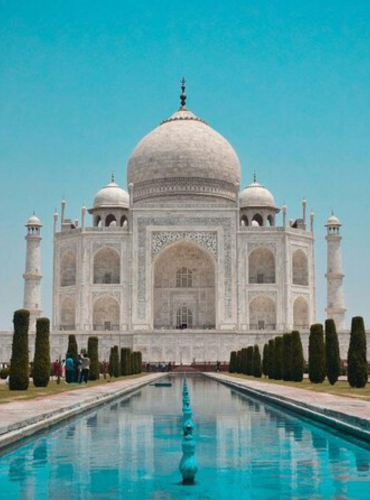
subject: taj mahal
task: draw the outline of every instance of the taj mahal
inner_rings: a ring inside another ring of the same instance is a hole
[[[250,172],[251,183],[244,188],[240,186],[241,166],[237,155],[230,143],[207,123],[189,110],[183,80],[179,110],[163,121],[139,142],[132,153],[127,166],[127,191],[117,184],[113,175],[108,184],[98,191],[90,207],[82,207],[80,220],[69,219],[67,201],[62,200],[60,214],[54,213],[53,300],[52,325],[52,358],[64,353],[69,333],[74,333],[82,348],[91,334],[99,337],[100,357],[107,358],[111,345],[127,346],[142,352],[145,361],[172,361],[178,363],[204,362],[229,359],[230,352],[250,344],[263,345],[269,338],[293,329],[299,330],[306,349],[309,326],[316,321],[315,298],[315,214],[308,212],[303,198],[298,218],[290,219],[286,205],[279,206],[261,178]],[[333,213],[327,221],[327,316],[335,319],[339,333],[345,329],[345,307],[341,258],[341,223]],[[31,313],[31,336],[37,319],[42,315],[41,294],[42,268],[41,264],[42,222],[34,215],[27,221],[24,305]],[[11,349],[11,336],[2,343],[2,358]],[[340,342],[345,344],[349,342],[342,336]]]

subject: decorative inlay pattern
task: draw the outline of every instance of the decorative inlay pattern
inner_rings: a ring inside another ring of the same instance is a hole
[[[250,254],[254,249],[259,248],[264,248],[268,249],[274,253],[275,255],[276,253],[276,244],[274,243],[265,243],[261,241],[261,243],[248,243],[248,254]]]
[[[94,253],[102,248],[106,248],[105,247],[114,249],[119,253],[121,249],[121,244],[116,242],[94,242],[93,245],[93,251]]]
[[[248,301],[249,303],[254,299],[260,296],[261,296],[272,299],[273,300],[276,302],[277,296],[277,292],[273,291],[265,291],[261,292],[257,291],[250,291],[252,292],[248,292]]]
[[[93,301],[94,301],[98,298],[104,296],[111,297],[115,298],[119,303],[121,298],[121,293],[117,291],[96,291],[92,292]]]
[[[217,233],[208,231],[161,231],[161,232],[152,232],[152,258],[154,258],[162,249],[168,245],[183,239],[196,242],[196,243],[205,248],[217,258]]]
[[[180,226],[191,226],[222,227],[224,235],[223,261],[222,265],[224,276],[224,313],[225,319],[232,319],[232,257],[231,253],[232,247],[232,237],[231,233],[232,225],[229,218],[225,217],[216,217],[212,218],[199,216],[182,216],[174,217],[170,215],[166,217],[148,217],[144,216],[137,219],[138,239],[138,279],[137,302],[137,314],[139,319],[146,320],[146,291],[147,287],[146,276],[146,254],[147,250],[146,231],[146,226],[159,226],[163,227]]]

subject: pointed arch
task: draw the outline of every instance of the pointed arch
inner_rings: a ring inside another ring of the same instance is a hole
[[[120,323],[120,310],[118,301],[113,297],[109,295],[104,295],[96,299],[93,305],[93,329],[96,331],[118,331]]]
[[[120,284],[120,257],[117,251],[110,247],[106,246],[96,252],[94,256],[93,283],[96,284]]]
[[[305,330],[309,329],[310,323],[309,309],[309,305],[307,299],[299,295],[294,301],[293,306],[293,321],[294,329],[299,330]]]
[[[193,328],[206,329],[216,328],[216,277],[214,257],[205,249],[191,241],[183,239],[162,249],[153,262],[153,318],[154,328],[164,329],[179,327],[179,310],[184,307],[190,311],[188,325]]]
[[[260,295],[251,300],[249,304],[250,330],[276,330],[276,305],[274,300],[268,297]]]
[[[275,257],[272,251],[267,248],[263,247],[259,247],[253,250],[252,250],[248,257],[249,281],[250,285],[251,284],[275,283]]]
[[[302,249],[298,249],[294,251],[292,258],[292,271],[293,283],[294,285],[307,286],[309,285],[308,260],[306,253]]]
[[[72,251],[66,251],[62,256],[60,266],[60,286],[64,287],[65,286],[72,286],[76,285],[76,254]]]
[[[76,329],[76,303],[74,298],[69,297],[62,298],[60,305],[60,330],[67,330],[71,331]]]

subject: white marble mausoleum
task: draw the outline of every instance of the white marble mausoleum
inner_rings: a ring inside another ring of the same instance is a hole
[[[185,89],[183,84],[180,109],[146,135],[133,150],[127,166],[127,191],[119,186],[114,179],[98,192],[90,207],[82,207],[81,221],[68,219],[66,201],[62,201],[61,214],[54,213],[54,258],[52,334],[53,357],[64,354],[68,334],[75,333],[82,348],[90,335],[99,335],[100,357],[108,357],[110,347],[115,344],[142,351],[144,360],[151,361],[199,362],[229,359],[230,352],[249,344],[262,344],[273,336],[296,328],[304,334],[316,320],[315,299],[314,213],[306,214],[306,200],[302,201],[299,218],[289,219],[286,206],[277,204],[272,194],[255,175],[252,183],[241,189],[241,166],[237,155],[230,143],[207,123],[187,109]],[[340,243],[340,221],[332,215],[327,223],[328,259],[328,316],[335,318],[339,331],[344,329],[345,308]],[[27,252],[24,306],[31,310],[31,331],[42,312],[40,295],[41,275],[41,221],[33,215],[27,223]]]

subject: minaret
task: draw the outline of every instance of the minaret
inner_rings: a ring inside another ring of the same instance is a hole
[[[326,307],[327,317],[335,321],[338,331],[342,331],[345,327],[345,311],[346,313],[343,285],[343,280],[344,276],[342,268],[341,247],[341,239],[340,230],[341,224],[338,218],[332,213],[328,220],[326,225],[327,231],[326,242],[327,240],[327,272],[326,276],[327,280],[327,309]]]
[[[26,261],[24,277],[24,308],[30,310],[30,332],[34,332],[35,330],[36,319],[40,317],[42,313],[41,304],[41,281],[42,277],[41,272],[41,254],[40,250],[42,237],[41,236],[41,229],[42,225],[35,213],[28,221],[26,225],[27,230],[27,234],[25,238],[27,247],[26,250]]]

